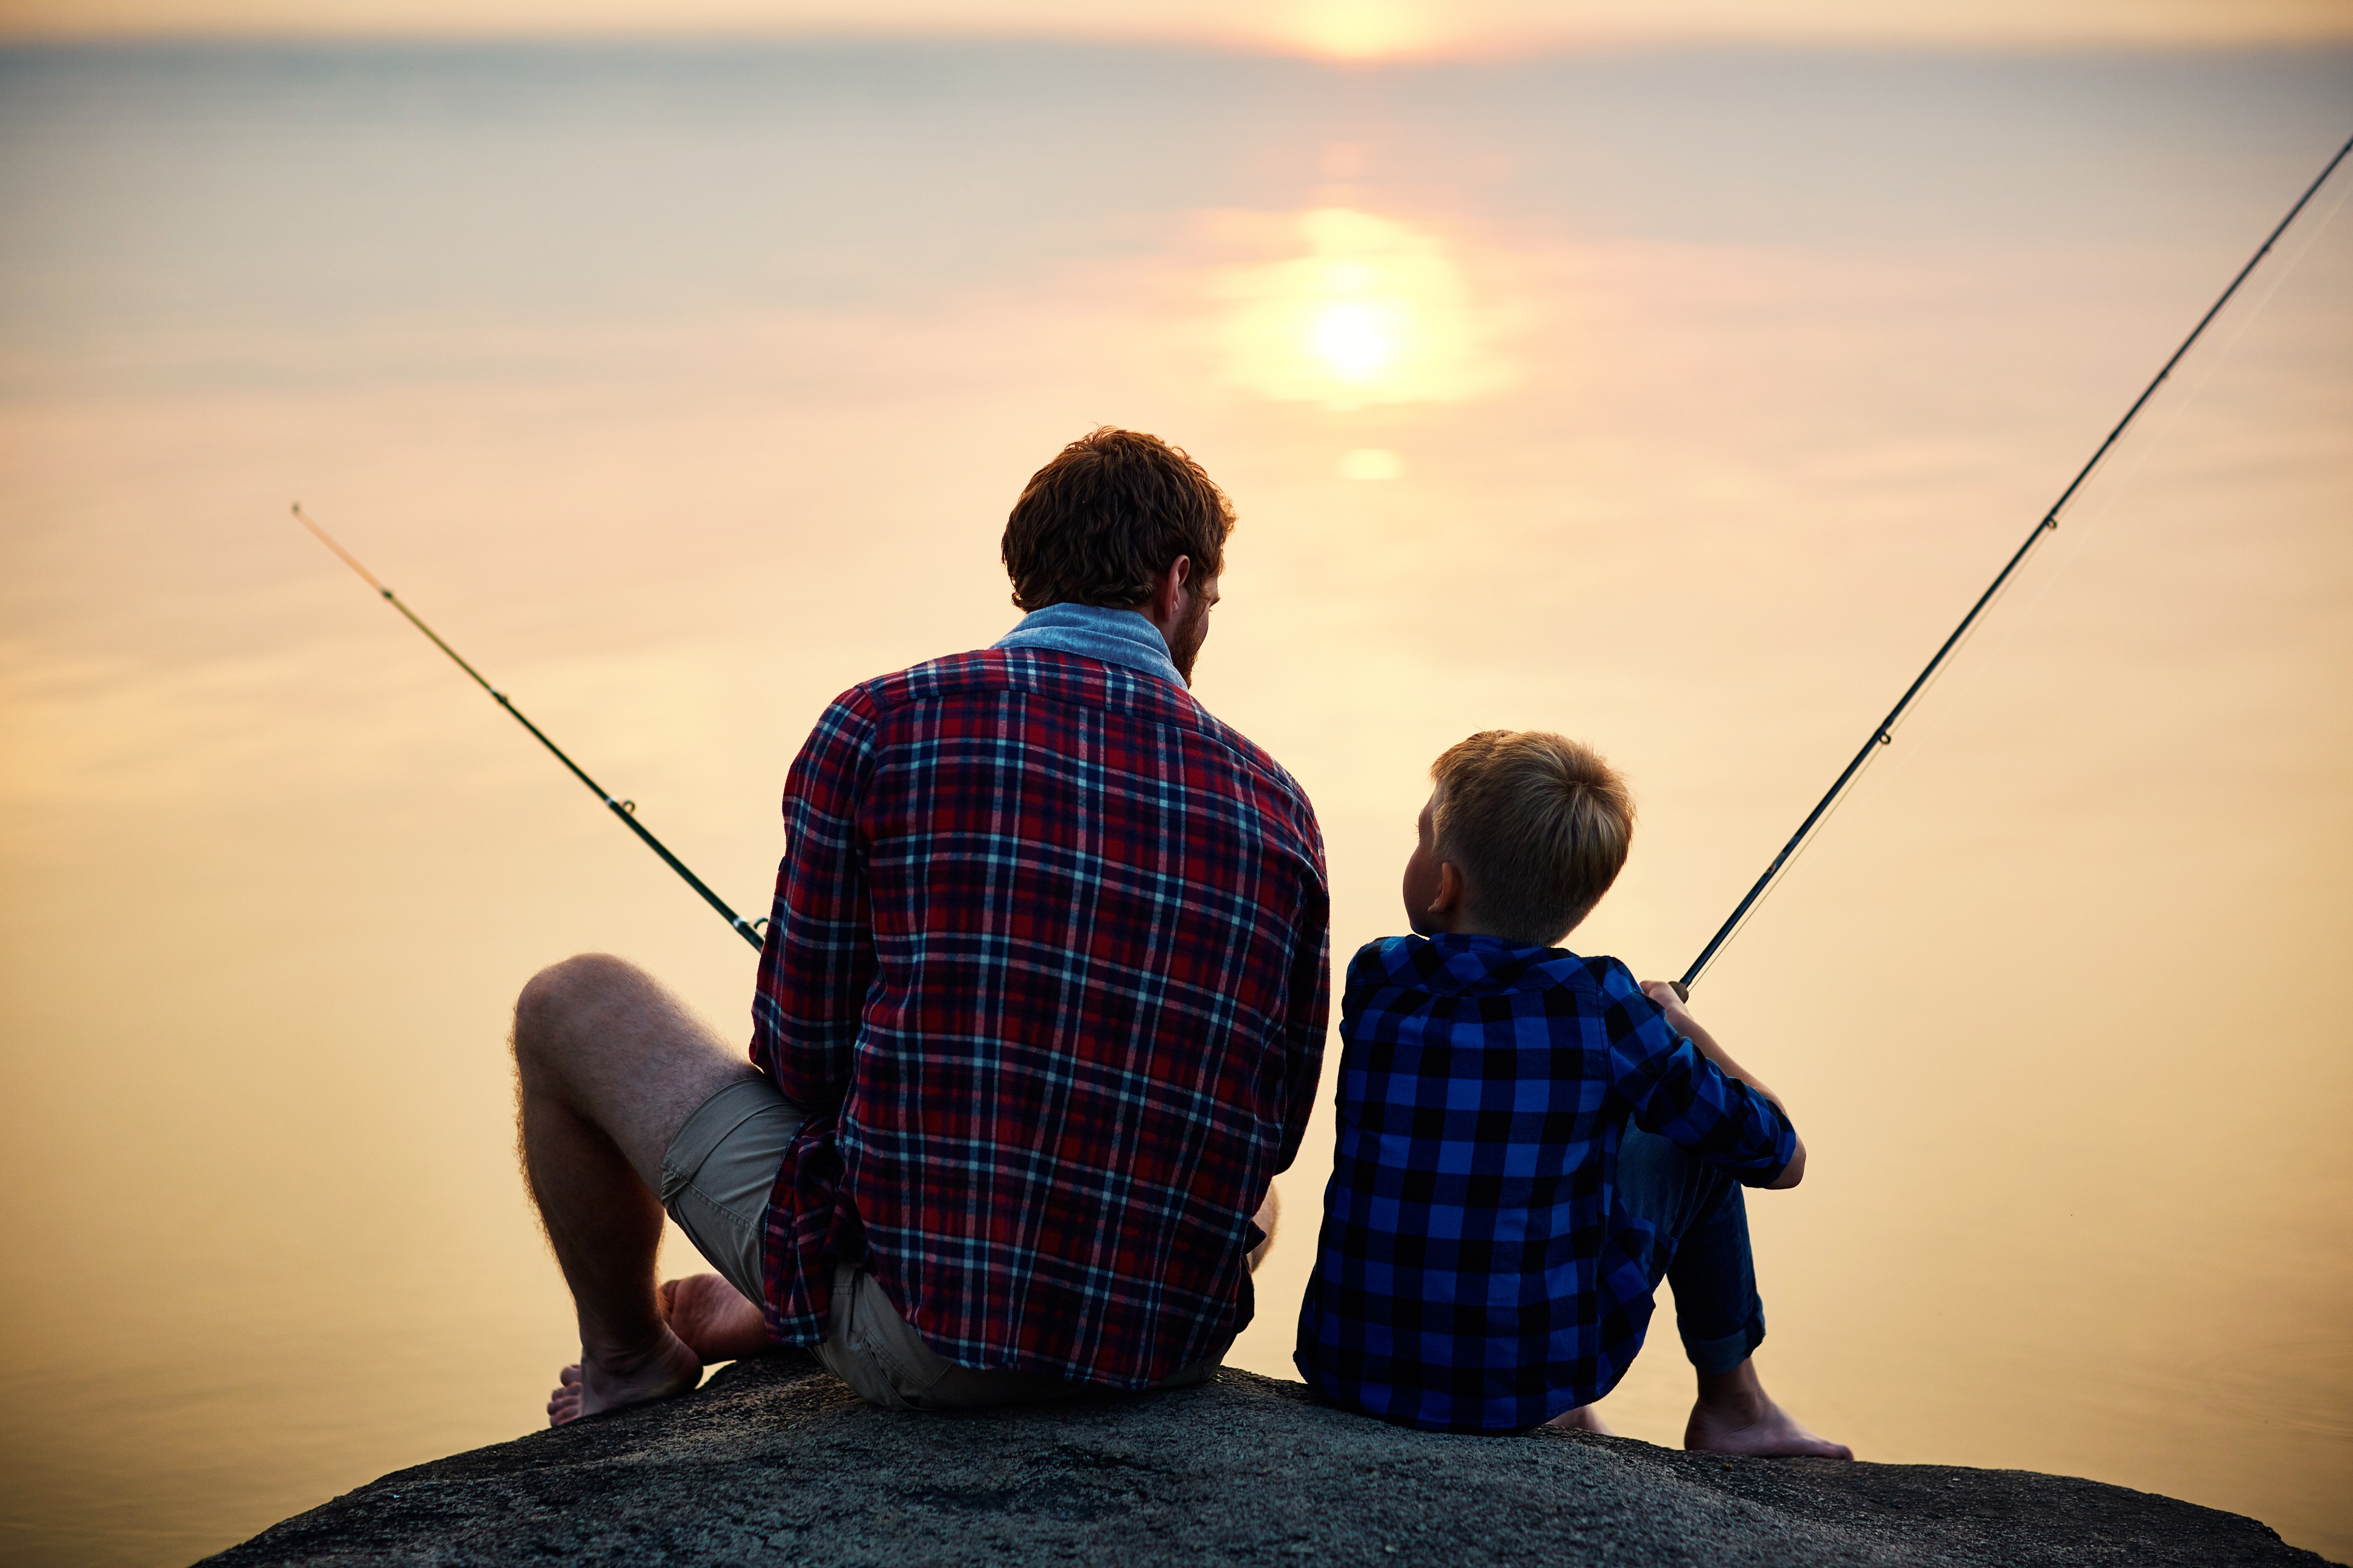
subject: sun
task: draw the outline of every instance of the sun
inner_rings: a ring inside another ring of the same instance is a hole
[[[1397,336],[1383,321],[1377,305],[1360,301],[1339,301],[1324,306],[1315,318],[1312,334],[1314,351],[1342,379],[1361,384],[1372,381],[1397,357]]]
[[[1309,254],[1270,265],[1232,269],[1222,278],[1220,289],[1234,303],[1222,333],[1236,380],[1261,395],[1344,408],[1379,404],[1454,401],[1483,392],[1503,380],[1461,268],[1444,241],[1408,225],[1351,209],[1327,208],[1299,215],[1293,231],[1305,242]]]
[[[1437,41],[1440,33],[1439,8],[1421,0],[1300,0],[1278,12],[1277,30],[1314,54],[1336,60],[1366,60],[1400,58],[1419,52]]]

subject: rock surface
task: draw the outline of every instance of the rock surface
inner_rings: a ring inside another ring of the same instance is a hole
[[[2023,1472],[1822,1461],[1726,1460],[1579,1433],[1477,1437],[1414,1433],[1314,1405],[1303,1386],[1228,1369],[1201,1388],[1131,1398],[963,1415],[898,1415],[866,1406],[801,1355],[782,1355],[727,1367],[698,1393],[394,1473],[206,1561],[214,1564],[507,1564],[543,1560],[616,1564],[1563,1564],[1824,1565],[2322,1564],[2254,1521],[2092,1481]]]

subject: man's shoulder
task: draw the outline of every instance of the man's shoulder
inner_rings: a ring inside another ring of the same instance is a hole
[[[1320,834],[1307,794],[1293,774],[1261,747],[1193,700],[1188,693],[1184,695],[1198,731],[1209,742],[1224,750],[1241,772],[1248,775],[1274,801],[1294,815],[1305,832],[1320,845]]]
[[[838,703],[859,706],[879,718],[912,705],[965,693],[977,693],[1007,688],[1003,674],[1004,655],[994,649],[980,649],[937,658],[860,681],[836,700]]]
[[[1029,684],[1019,678],[1025,673],[1011,668],[1014,658],[1005,650],[982,649],[940,657],[862,680],[839,694],[828,706],[818,728],[845,721],[880,729],[915,711],[964,700],[987,701]]]
[[[1188,694],[1166,682],[1121,666],[1053,649],[990,647],[938,657],[860,683],[837,700],[857,700],[882,718],[910,708],[965,699],[987,700],[1012,695],[1033,695],[1105,707],[1181,715],[1198,710]]]
[[[1285,817],[1320,849],[1320,838],[1309,797],[1294,777],[1267,752],[1207,710],[1187,689],[1148,674],[1074,654],[1046,648],[989,648],[936,658],[860,683],[836,700],[836,705],[883,725],[901,713],[962,701],[990,703],[1024,696],[1121,711],[1146,723],[1166,724],[1187,731],[1223,760],[1255,790],[1257,808]]]

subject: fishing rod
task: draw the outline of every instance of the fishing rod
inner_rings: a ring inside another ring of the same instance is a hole
[[[1894,725],[2036,546],[2058,526],[2060,516],[2200,336],[2352,150],[2353,139],[2348,139],[2286,213],[2136,400],[1905,690],[1678,982],[1672,983],[1678,995],[1687,999],[1691,987],[1878,749],[1892,744]]]
[[[765,949],[759,922],[747,921],[738,914],[636,818],[634,801],[615,799],[440,637],[304,511],[299,501],[291,507],[292,515],[502,707],[626,826],[713,908],[755,950]]]

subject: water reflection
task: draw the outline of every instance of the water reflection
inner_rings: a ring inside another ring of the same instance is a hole
[[[1241,388],[1265,397],[1345,410],[1374,405],[1457,402],[1497,391],[1512,379],[1493,344],[1493,309],[1482,310],[1450,245],[1440,237],[1402,222],[1348,208],[1326,206],[1282,222],[1275,234],[1307,253],[1272,263],[1231,268],[1218,280],[1218,291],[1231,304],[1223,336],[1233,378]]]

